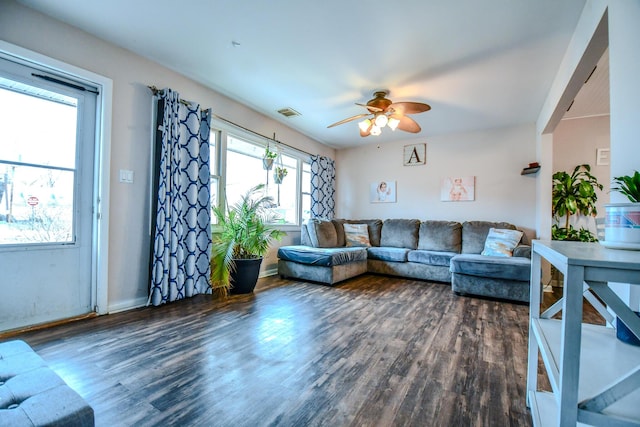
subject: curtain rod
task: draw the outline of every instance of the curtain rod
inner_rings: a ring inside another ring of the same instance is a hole
[[[154,96],[156,96],[164,92],[164,89],[158,89],[157,87],[153,86],[147,86],[152,92]],[[194,103],[191,101],[185,100],[181,98],[180,97],[179,102],[182,104],[188,106],[190,106]]]
[[[275,132],[273,138],[270,138],[264,135],[245,127],[225,118],[213,113],[212,112],[212,116],[220,120],[253,134],[282,145],[307,155],[311,156],[312,154],[302,150],[280,141],[275,139]],[[154,86],[146,86],[151,90],[154,96],[159,94],[164,91]],[[190,105],[192,102],[181,99],[179,101],[185,105]]]
[[[311,156],[312,154],[302,150],[280,141],[275,138],[275,132],[273,138],[270,138],[262,134],[257,132],[238,124],[233,122],[214,113],[212,113],[212,116],[218,119],[241,129],[248,132],[274,142],[292,149],[304,154]]]

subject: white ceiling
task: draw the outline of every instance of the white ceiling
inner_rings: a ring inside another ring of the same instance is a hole
[[[19,0],[24,4],[164,65],[301,132],[318,141],[337,148],[402,139],[420,139],[441,134],[495,128],[536,121],[586,0],[408,0],[393,2],[377,0],[332,0],[312,1],[290,0],[112,0]],[[415,134],[385,130],[381,136],[359,137],[357,121],[328,129],[329,124],[366,111],[353,103],[366,103],[377,89],[388,89],[390,100],[426,102],[432,106],[432,111],[411,116],[422,126],[422,132]],[[286,107],[299,111],[300,116],[287,119],[276,112]]]

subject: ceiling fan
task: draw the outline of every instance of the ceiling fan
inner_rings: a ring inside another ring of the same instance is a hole
[[[397,128],[403,131],[414,133],[420,132],[421,128],[414,120],[406,115],[426,112],[432,108],[427,104],[415,102],[399,102],[395,103],[386,98],[388,91],[383,90],[374,92],[374,98],[370,100],[365,104],[355,103],[358,105],[366,108],[369,112],[356,115],[329,125],[328,128],[336,126],[368,116],[372,116],[362,121],[358,124],[361,136],[366,137],[370,135],[380,135],[382,127],[387,126],[394,130]]]

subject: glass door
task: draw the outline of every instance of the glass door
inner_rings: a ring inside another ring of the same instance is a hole
[[[96,94],[95,89],[87,88],[58,76],[3,59],[0,62],[0,291],[3,296],[0,300],[0,331],[82,315],[93,311],[95,296],[91,278],[94,163]]]

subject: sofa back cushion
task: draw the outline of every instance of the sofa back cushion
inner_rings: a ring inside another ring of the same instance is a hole
[[[474,221],[467,221],[462,224],[462,253],[467,254],[479,254],[484,250],[485,242],[491,228],[504,229],[517,229],[514,225],[504,222]]]
[[[337,234],[333,221],[319,218],[309,219],[307,223],[307,229],[311,245],[309,246],[324,248],[337,247]]]
[[[344,229],[344,220],[340,219],[332,219],[333,224],[335,228],[337,236],[337,245],[338,247],[342,247],[346,246],[345,234]]]
[[[420,224],[418,249],[432,251],[451,252],[460,253],[462,248],[462,223],[451,221],[426,220]]]
[[[386,219],[383,224],[381,234],[380,246],[385,247],[392,247],[413,249],[417,249],[418,245],[418,238],[420,223],[420,221],[416,219]]]
[[[334,220],[334,223],[339,222],[343,224],[345,223],[350,224],[367,224],[368,228],[370,246],[380,246],[381,233],[382,227],[382,221],[378,219],[351,220],[340,219],[338,220]]]

